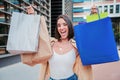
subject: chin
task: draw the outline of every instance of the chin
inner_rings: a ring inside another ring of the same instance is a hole
[[[61,40],[69,39],[67,37],[62,37]]]

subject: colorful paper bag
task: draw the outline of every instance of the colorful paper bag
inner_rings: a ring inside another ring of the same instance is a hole
[[[10,27],[9,32],[7,44],[7,48],[8,52],[12,53],[13,54],[29,53],[37,52],[38,46],[39,30],[40,15],[30,15],[22,13],[14,12],[12,14]]]
[[[98,64],[110,62],[118,61],[119,59],[118,53],[115,40],[114,37],[114,32],[113,34],[111,19],[108,17],[92,22],[81,24],[74,26],[75,39],[76,41],[77,46],[83,65],[87,65]]]
[[[102,19],[108,16],[108,13],[106,12],[98,14],[94,14],[87,16],[87,17],[86,21],[89,22],[91,22],[97,20]]]

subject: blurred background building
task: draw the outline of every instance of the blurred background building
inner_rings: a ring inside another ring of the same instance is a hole
[[[77,22],[86,21],[86,16],[89,15],[90,15],[90,9],[93,4],[94,4],[98,7],[99,13],[106,12],[108,12],[108,16],[111,17],[113,26],[114,33],[115,35],[115,39],[117,44],[120,45],[120,0],[73,0],[73,18],[72,18],[74,26],[75,25],[79,23]]]
[[[46,19],[47,26],[50,34],[51,34],[51,0],[0,0],[0,54],[1,66],[3,61],[4,62],[3,60],[2,62],[2,59],[7,58],[13,56],[13,55],[8,53],[6,50],[7,39],[8,37],[10,25],[11,18],[12,12],[21,12],[26,13],[26,12],[25,8],[30,5],[32,5],[30,4],[37,6],[35,7],[34,8],[36,13],[40,15],[44,15]]]

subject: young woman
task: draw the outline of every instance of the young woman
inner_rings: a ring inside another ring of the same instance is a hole
[[[41,65],[40,76],[40,80],[93,80],[92,74],[92,70],[91,66],[83,66],[81,62],[80,55],[78,55],[78,52],[76,46],[75,41],[72,39],[74,35],[72,22],[71,21],[68,17],[69,16],[63,15],[59,15],[57,19],[57,23],[55,37],[54,39],[51,39],[51,46],[53,51],[53,55],[52,56],[46,63],[42,63]],[[34,12],[32,8],[29,8],[28,15],[30,12],[30,14]]]
[[[57,21],[56,34],[55,38],[56,36],[57,42],[56,40],[52,46],[53,51],[53,55],[49,61],[48,60],[50,67],[50,80],[58,80],[56,79],[61,80],[61,79],[64,80],[62,79],[67,80],[78,80],[76,74],[74,74],[73,69],[73,68],[75,61],[76,57],[78,54],[76,53],[76,49],[74,48],[70,42],[70,39],[73,38],[74,34],[73,33],[73,27],[71,21],[69,19],[66,15],[60,15],[59,17],[58,15]]]

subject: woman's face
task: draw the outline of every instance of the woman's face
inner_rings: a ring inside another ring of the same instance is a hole
[[[61,19],[58,19],[57,24],[57,28],[59,33],[61,37],[61,39],[68,39],[68,26],[64,19],[63,18],[59,18]]]

